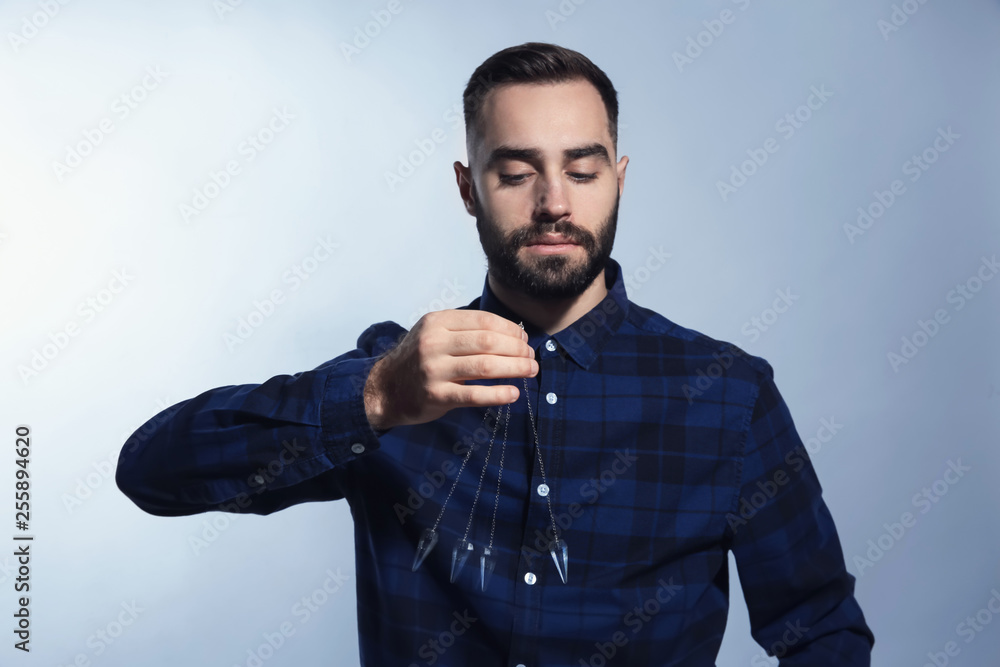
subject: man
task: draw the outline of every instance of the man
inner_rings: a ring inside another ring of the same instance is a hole
[[[364,665],[714,665],[728,615],[728,551],[735,553],[755,639],[786,665],[868,665],[873,636],[856,601],[835,529],[816,476],[766,361],[679,325],[627,299],[620,265],[610,257],[628,157],[617,158],[617,94],[606,75],[581,54],[549,44],[530,43],[500,51],[477,68],[464,93],[469,165],[454,164],[459,191],[476,224],[489,265],[482,295],[463,308],[426,314],[408,332],[394,322],[375,323],[361,334],[356,348],[310,371],[205,392],[153,418],[121,452],[117,484],[140,508],[157,515],[180,515],[219,509],[267,514],[300,502],[347,499],[355,522],[360,654]]]

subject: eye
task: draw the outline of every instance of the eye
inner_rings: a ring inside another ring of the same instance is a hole
[[[518,185],[531,174],[500,174],[499,179],[503,185]]]
[[[598,175],[597,173],[586,174],[578,173],[570,173],[569,176],[575,180],[580,182],[584,182],[596,179]]]

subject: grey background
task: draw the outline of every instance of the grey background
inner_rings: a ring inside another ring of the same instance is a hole
[[[877,638],[874,665],[922,665],[954,641],[949,665],[993,665],[1000,648],[1000,626],[986,606],[1000,585],[997,508],[1000,280],[975,281],[1000,248],[996,121],[1000,108],[1000,5],[989,1],[831,2],[409,2],[351,59],[342,50],[387,4],[246,0],[229,11],[208,0],[149,3],[85,0],[60,5],[16,0],[0,5],[0,308],[2,323],[1,430],[12,449],[16,424],[32,426],[32,653],[0,645],[2,664],[69,665],[80,653],[94,665],[240,665],[286,620],[296,631],[263,665],[357,664],[352,524],[346,503],[302,505],[268,517],[211,515],[166,519],[143,514],[118,492],[110,475],[125,436],[161,409],[211,387],[253,382],[314,367],[350,348],[369,323],[391,319],[409,327],[423,311],[465,305],[482,290],[485,264],[472,219],[461,208],[451,164],[465,159],[460,93],[474,68],[497,49],[531,40],[552,41],[584,52],[610,75],[621,96],[620,153],[630,157],[614,255],[632,281],[629,297],[677,322],[769,359],[804,440],[816,437],[824,418],[843,425],[831,440],[813,443],[813,456],[864,610]],[[744,602],[734,576],[730,620],[719,665],[772,664],[750,637]],[[736,192],[723,199],[717,185],[771,137],[779,147]],[[201,213],[185,221],[180,209],[232,159],[241,169]],[[898,178],[906,189],[866,231],[850,240],[845,228]],[[293,605],[322,585],[327,568],[347,575],[347,583],[304,621]],[[268,125],[276,107],[296,116],[251,162],[239,144]],[[286,299],[238,346],[225,339],[276,288]],[[319,237],[340,245],[297,289],[282,276],[314,251]],[[390,189],[385,177],[438,128],[444,138],[408,177]],[[55,166],[107,117],[114,129],[62,179]],[[949,128],[959,137],[913,182],[905,165]],[[808,101],[812,86],[833,93],[790,137],[775,124]],[[940,308],[947,318],[904,365],[889,362]],[[11,556],[0,557],[0,610],[10,626],[15,602]],[[13,456],[0,458],[0,498],[13,526]],[[96,639],[98,630],[115,632],[122,605],[134,602],[142,610],[111,644]],[[652,247],[671,256],[658,271],[643,272]],[[784,313],[769,313],[780,289],[796,297]],[[952,485],[942,481],[951,461],[970,469]],[[691,63],[677,65],[690,40],[705,44]],[[22,375],[36,351],[50,356],[37,374]],[[907,511],[915,520],[896,538],[887,529]],[[959,301],[952,290],[972,279],[973,299]],[[122,269],[128,282],[117,292],[102,292]],[[961,624],[983,609],[979,632]],[[79,308],[88,299],[104,299],[101,312]],[[164,73],[140,90],[148,66]],[[135,107],[125,117],[120,96],[130,95]],[[918,499],[937,482],[936,503]],[[752,335],[754,316],[770,323]]]

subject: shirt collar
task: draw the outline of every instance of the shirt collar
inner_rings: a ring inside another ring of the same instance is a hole
[[[608,292],[604,299],[586,314],[567,327],[551,336],[530,322],[525,321],[525,329],[529,335],[529,344],[537,350],[539,345],[552,338],[577,363],[585,369],[589,368],[610,338],[614,335],[627,316],[629,304],[622,275],[620,263],[609,257],[605,267],[604,277]],[[481,297],[471,307],[497,314],[516,323],[523,319],[500,301],[490,287],[487,275]]]

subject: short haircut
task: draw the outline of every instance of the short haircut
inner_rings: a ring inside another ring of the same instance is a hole
[[[516,46],[509,47],[492,55],[477,68],[470,78],[463,95],[463,104],[467,143],[480,128],[482,104],[489,92],[505,84],[528,83],[558,83],[582,79],[590,82],[597,89],[604,103],[608,119],[608,127],[613,147],[617,154],[618,104],[617,93],[608,76],[582,53],[553,44],[537,42],[529,42]]]

